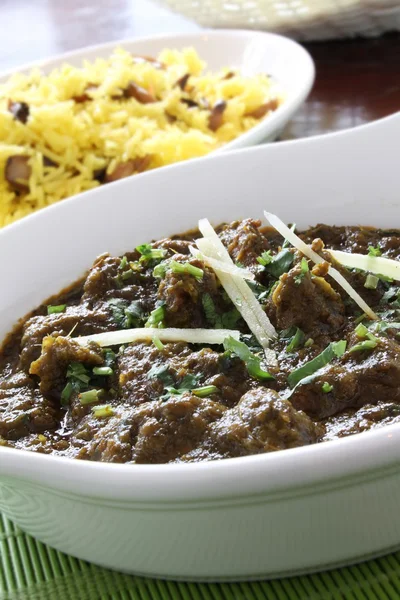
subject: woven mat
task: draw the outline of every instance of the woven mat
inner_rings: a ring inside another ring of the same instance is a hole
[[[70,557],[52,549],[26,535],[8,520],[0,517],[0,600],[210,600],[375,600],[400,599],[400,552],[375,561],[370,561],[356,566],[314,575],[265,582],[220,584],[175,583],[130,576],[109,571]]]

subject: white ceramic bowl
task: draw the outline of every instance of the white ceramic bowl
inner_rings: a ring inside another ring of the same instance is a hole
[[[135,54],[154,56],[165,48],[182,49],[186,47],[194,47],[202,59],[206,61],[209,69],[215,71],[225,67],[238,68],[244,74],[249,76],[261,73],[268,73],[279,83],[286,96],[285,102],[271,115],[262,120],[252,129],[213,153],[250,146],[265,141],[271,141],[276,138],[307,97],[313,84],[315,72],[313,61],[307,51],[297,43],[287,38],[274,34],[237,30],[228,31],[220,30],[194,32],[189,34],[175,34],[117,41],[85,48],[60,55],[56,57],[22,66],[17,72],[26,72],[35,67],[39,67],[46,73],[65,62],[80,67],[84,59],[93,60],[97,57],[108,57],[114,48],[119,46]],[[0,73],[0,83],[13,74],[16,70]]]
[[[400,546],[400,423],[337,441],[261,455],[196,464],[126,465],[86,462],[0,447],[0,509],[26,531],[62,551],[118,570],[162,577],[206,580],[258,578],[316,570],[377,555]],[[400,115],[355,130],[314,138],[245,150],[174,166],[101,188],[50,207],[0,231],[0,338],[4,337],[18,318],[79,276],[100,252],[122,253],[137,244],[194,226],[199,217],[208,216],[214,223],[247,216],[261,217],[265,207],[301,227],[319,222],[400,227],[398,161]]]

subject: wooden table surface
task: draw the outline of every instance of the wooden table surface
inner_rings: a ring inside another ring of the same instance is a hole
[[[8,69],[22,64],[84,46],[118,39],[171,32],[189,32],[198,30],[197,24],[156,5],[150,0],[0,0],[0,70]],[[391,34],[378,39],[338,41],[306,44],[316,64],[317,74],[315,85],[308,100],[285,130],[283,137],[287,139],[303,137],[342,129],[368,122],[400,110],[400,34]]]

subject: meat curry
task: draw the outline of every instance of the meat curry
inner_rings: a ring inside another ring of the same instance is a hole
[[[220,271],[199,252],[190,251],[200,233],[196,230],[139,246],[120,258],[105,254],[98,257],[85,277],[40,306],[18,324],[2,345],[0,359],[0,445],[87,460],[123,463],[195,462],[256,454],[324,442],[400,421],[400,288],[393,278],[342,265],[326,250],[397,260],[400,254],[400,231],[318,225],[297,235],[324,259],[316,265],[272,228],[261,228],[259,221],[249,219],[219,226],[216,230],[237,271],[248,274],[246,285],[274,331],[266,350],[249,326],[239,300],[229,295]],[[372,310],[376,318],[370,319],[329,273],[333,265]],[[153,336],[124,343],[118,342],[119,333],[150,330]],[[203,341],[212,333],[229,332],[214,344]],[[96,334],[110,335],[110,345],[97,343]],[[199,338],[179,338],[179,331],[190,331]],[[166,339],[172,330],[174,341]]]

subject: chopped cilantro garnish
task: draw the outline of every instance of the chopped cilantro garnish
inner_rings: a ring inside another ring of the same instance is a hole
[[[213,327],[217,328],[234,329],[238,320],[240,319],[240,314],[236,308],[234,307],[230,310],[220,314],[217,311],[213,299],[209,293],[204,293],[201,298],[204,312],[207,320]]]
[[[92,411],[94,416],[98,418],[100,418],[109,417],[114,415],[114,411],[110,404],[105,404],[103,405],[99,405],[92,407]]]
[[[296,285],[300,285],[306,274],[309,270],[308,262],[307,262],[306,258],[303,257],[300,264],[301,270],[300,272],[294,279]]]
[[[61,405],[64,406],[68,404],[72,394],[73,394],[74,390],[73,386],[71,382],[67,382],[61,393]]]
[[[156,348],[161,351],[165,348],[164,344],[161,341],[157,336],[154,336],[152,339],[152,341]]]
[[[291,353],[292,352],[303,345],[305,341],[305,335],[300,328],[296,328],[296,331],[292,338],[287,347],[287,352]]]
[[[331,342],[321,353],[311,360],[289,374],[288,379],[289,386],[292,388],[304,379],[312,375],[317,371],[329,363],[333,358],[342,356],[345,352],[347,343],[344,339],[337,342]]]
[[[122,271],[123,270],[128,266],[128,261],[126,256],[123,256],[123,258],[121,260],[119,267]]]
[[[61,404],[64,406],[68,404],[73,393],[76,392],[80,392],[87,389],[88,385],[90,381],[90,376],[89,372],[82,363],[72,362],[68,367],[66,375],[67,382],[61,393]]]
[[[210,386],[206,386],[194,389],[192,391],[193,394],[198,397],[203,398],[208,396],[219,391],[218,387],[217,387],[213,385],[208,385]]]
[[[136,249],[141,255],[140,262],[146,262],[152,260],[160,260],[166,256],[166,250],[161,248],[154,248],[149,244],[143,244],[136,247]]]
[[[396,286],[392,286],[384,293],[380,301],[380,305],[385,305],[389,304],[391,308],[400,308],[400,288]]]
[[[170,386],[174,385],[174,381],[169,371],[169,366],[164,364],[160,365],[155,364],[149,371],[147,375],[148,379],[156,378],[163,382],[165,386]]]
[[[328,393],[332,391],[333,389],[333,385],[329,384],[328,382],[324,382],[322,386],[322,390],[324,393]]]
[[[156,278],[160,278],[162,279],[165,275],[168,268],[168,262],[164,261],[155,266],[153,270],[153,276]]]
[[[133,301],[130,303],[126,300],[119,298],[112,298],[107,303],[111,311],[113,319],[119,327],[128,329],[141,326],[143,324],[144,316],[143,310],[139,301]]]
[[[368,246],[368,254],[369,256],[378,257],[382,255],[382,253],[379,247],[379,246],[374,247],[372,246]]]
[[[213,299],[209,293],[204,293],[201,298],[203,308],[206,318],[209,323],[215,327],[217,327],[217,324],[221,316],[217,312]]]
[[[93,369],[93,373],[94,375],[107,376],[111,375],[113,373],[113,369],[111,367],[107,366],[101,366],[99,367],[94,367]]]
[[[282,274],[288,272],[294,260],[294,256],[292,252],[288,249],[284,247],[278,254],[274,256],[270,263],[264,266],[265,271],[272,275],[274,277],[278,279]]]
[[[60,305],[48,305],[47,308],[47,313],[48,315],[60,313],[64,312],[66,308],[66,304],[62,304]]]
[[[204,276],[204,272],[201,268],[196,267],[188,262],[182,263],[172,260],[169,265],[169,267],[172,271],[174,273],[178,274],[183,273],[191,275],[200,281]]]
[[[159,306],[151,312],[146,322],[145,323],[145,327],[158,328],[163,328],[164,326],[163,319],[164,321],[165,315],[165,308],[162,304],[162,306]]]
[[[90,380],[90,376],[88,371],[82,363],[76,362],[71,362],[67,370],[67,378],[72,382],[76,381],[82,384],[87,385]]]
[[[376,276],[371,274],[368,274],[365,281],[364,286],[365,288],[370,289],[377,289],[378,283],[379,281],[379,277]]]
[[[378,340],[376,339],[374,340],[368,339],[363,341],[356,344],[349,349],[349,352],[352,353],[359,351],[367,350],[371,350],[375,348],[378,344]]]
[[[367,315],[364,313],[363,312],[360,316],[355,319],[354,323],[356,324],[360,323],[365,319],[367,318]]]
[[[164,364],[162,365],[153,365],[153,366],[148,373],[147,377],[150,379],[155,378],[161,381],[164,385],[164,393],[161,397],[161,399],[166,400],[172,395],[182,395],[184,392],[193,390],[198,383],[200,376],[196,374],[187,373],[179,383],[175,384],[174,380],[169,370],[169,366]]]
[[[273,257],[270,250],[266,251],[265,251],[256,259],[259,264],[263,266],[265,266],[271,263],[273,259]]]
[[[105,348],[103,349],[104,361],[104,366],[107,366],[113,369],[115,364],[116,356],[115,352],[110,348]]]
[[[92,389],[87,391],[86,391],[79,394],[79,399],[81,404],[84,405],[91,404],[99,401],[104,394],[104,390],[100,389]]]
[[[368,330],[366,326],[361,323],[356,326],[355,332],[358,338],[364,340],[364,341],[358,343],[351,347],[349,350],[351,353],[364,350],[369,350],[374,349],[377,345],[379,340]]]
[[[235,339],[230,336],[224,340],[224,350],[240,358],[245,364],[250,376],[260,380],[270,380],[275,378],[272,375],[261,367],[261,359],[250,351],[250,350],[246,344]]]

